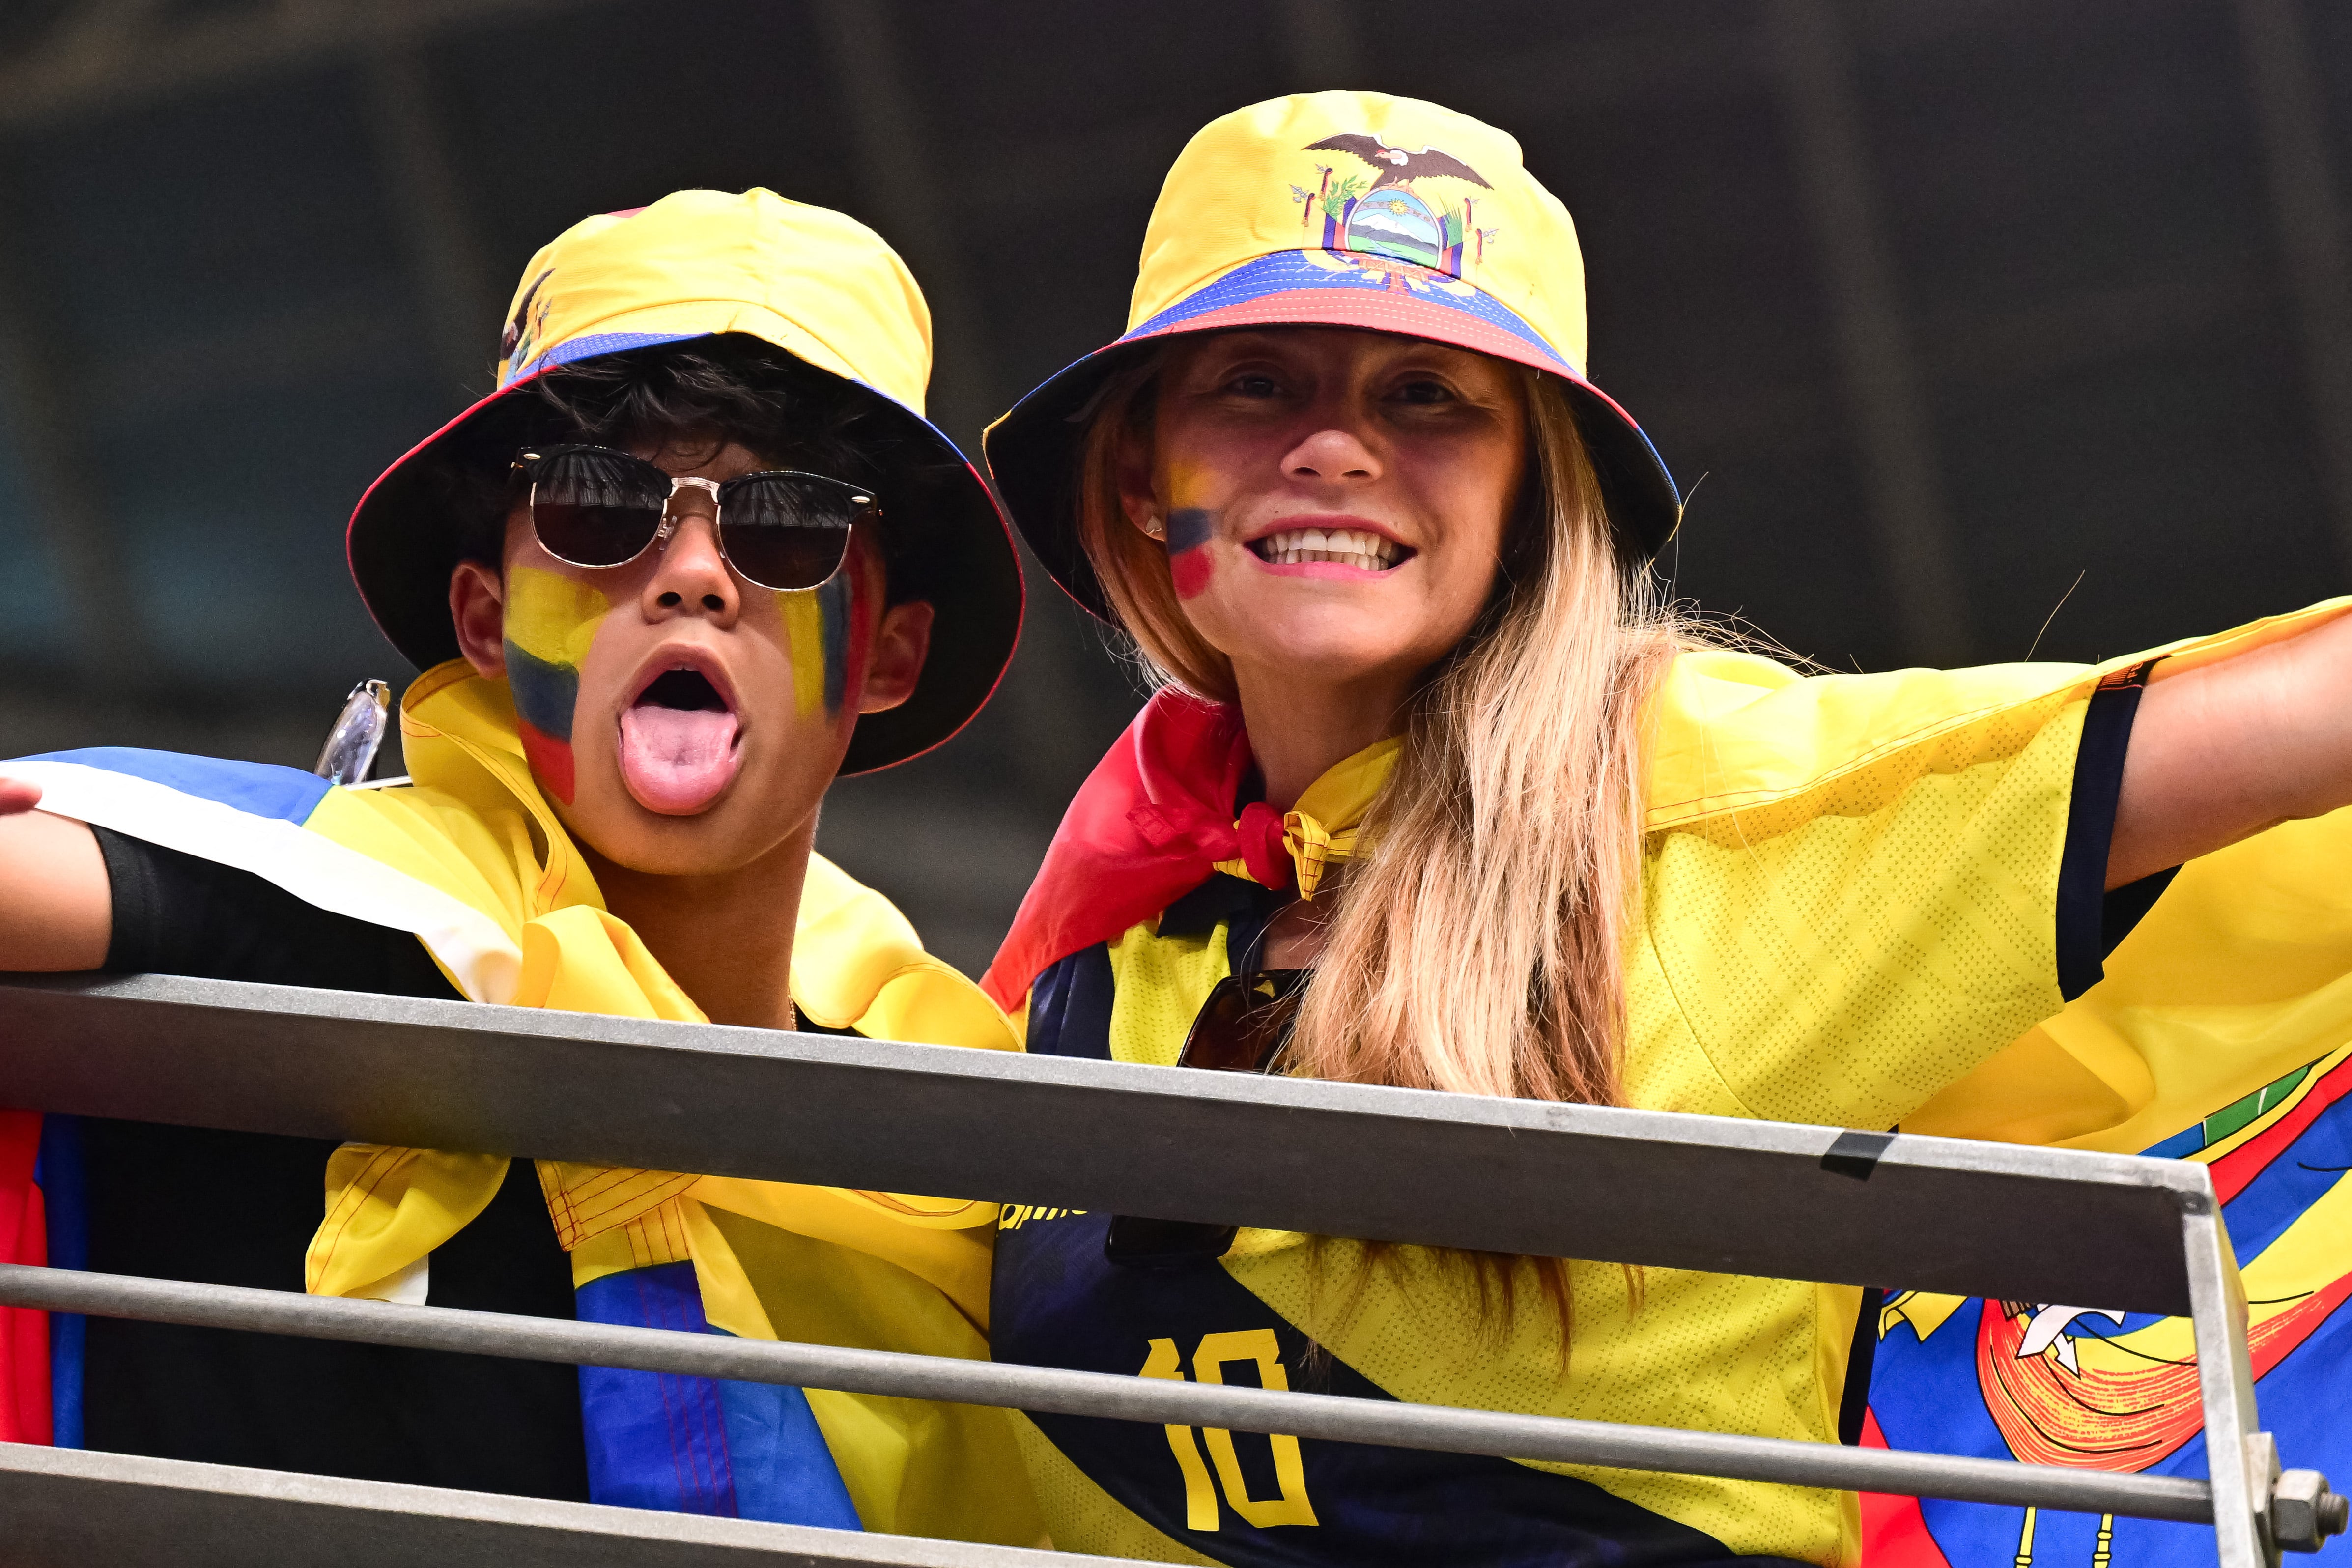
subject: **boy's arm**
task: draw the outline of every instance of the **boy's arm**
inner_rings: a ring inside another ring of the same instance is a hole
[[[103,965],[111,936],[111,885],[97,840],[86,824],[37,811],[38,788],[0,777],[0,972],[91,971]]]

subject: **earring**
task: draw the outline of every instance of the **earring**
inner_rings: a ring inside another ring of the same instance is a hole
[[[1148,516],[1142,526],[1143,532],[1155,540],[1165,540],[1165,528],[1156,513]]]

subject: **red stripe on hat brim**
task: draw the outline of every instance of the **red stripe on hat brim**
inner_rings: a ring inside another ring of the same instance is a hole
[[[380,633],[390,642],[392,637],[362,583],[352,552],[357,529],[373,497],[392,477],[491,406],[505,400],[553,367],[549,366],[485,395],[414,446],[389,465],[367,487],[346,521],[345,548],[347,569]]]
[[[1468,312],[1434,302],[1356,289],[1297,289],[1276,291],[1239,304],[1219,308],[1150,331],[1131,334],[1100,351],[1191,332],[1261,326],[1332,325],[1429,339],[1549,372],[1572,384],[1602,405],[1628,427],[1639,432],[1639,422],[1610,395],[1569,367],[1562,357]]]
[[[1542,370],[1559,377],[1607,409],[1646,447],[1650,445],[1637,420],[1615,400],[1570,367],[1562,358],[1542,347],[1462,310],[1427,300],[1360,289],[1300,288],[1275,291],[1241,303],[1214,310],[1153,331],[1130,334],[1100,352],[1192,332],[1262,326],[1342,326],[1427,339]]]

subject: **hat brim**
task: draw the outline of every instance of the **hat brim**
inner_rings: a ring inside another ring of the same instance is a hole
[[[951,440],[919,415],[877,392],[877,405],[902,424],[929,471],[920,484],[925,507],[948,511],[925,531],[945,557],[927,564],[934,617],[928,658],[915,694],[895,709],[861,716],[840,771],[843,776],[885,768],[937,748],[963,728],[989,700],[1011,663],[1023,618],[1025,587],[1007,521],[978,473]],[[438,465],[446,459],[507,461],[513,452],[503,441],[526,439],[520,416],[534,405],[518,396],[555,364],[551,363],[478,402],[407,452],[372,484],[353,512],[346,533],[347,560],[363,602],[387,641],[420,670],[459,656],[448,600],[450,575],[461,559],[457,523],[439,494]],[[614,344],[617,353],[713,334],[682,334]],[[877,491],[888,504],[892,487],[887,474]]]
[[[1108,376],[1150,345],[1184,333],[1281,326],[1340,326],[1430,340],[1542,370],[1557,377],[1575,408],[1612,524],[1628,556],[1647,562],[1671,539],[1681,520],[1682,498],[1666,466],[1636,422],[1514,313],[1485,292],[1445,274],[1353,253],[1296,250],[1267,256],[1216,280],[1039,385],[986,431],[982,447],[997,489],[1032,550],[1065,591],[1098,618],[1116,619],[1078,541],[1076,466],[1089,404]]]

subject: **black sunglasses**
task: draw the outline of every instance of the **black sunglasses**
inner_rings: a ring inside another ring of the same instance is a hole
[[[1223,978],[1213,988],[1188,1033],[1177,1066],[1212,1070],[1264,1073],[1269,1071],[1288,1042],[1309,969],[1255,971]],[[1239,1227],[1207,1222],[1172,1221],[1121,1215],[1112,1216],[1105,1239],[1105,1256],[1111,1264],[1138,1268],[1177,1268],[1223,1258],[1231,1247]]]
[[[764,470],[720,482],[700,478],[677,478],[629,453],[598,446],[565,445],[519,453],[512,468],[529,482],[528,510],[540,544],[559,560],[584,568],[625,565],[674,531],[669,504],[678,489],[698,489],[711,495],[720,555],[747,582],[772,589],[802,590],[822,585],[842,566],[854,524],[879,515],[872,495],[841,479],[793,470]]]

